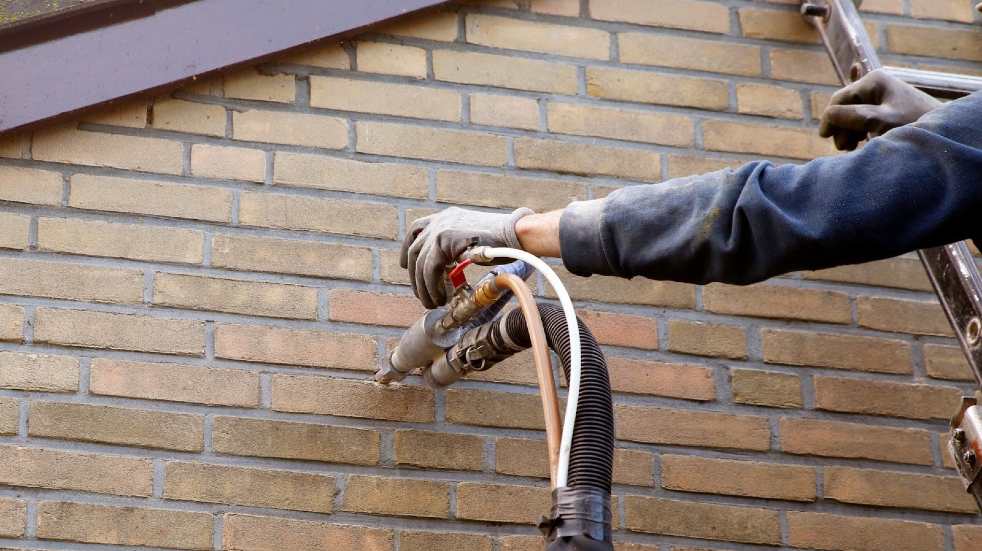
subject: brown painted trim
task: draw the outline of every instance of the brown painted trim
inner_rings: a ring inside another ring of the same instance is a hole
[[[50,40],[0,52],[0,75],[4,75],[0,91],[0,133],[18,129],[43,121],[79,113],[82,109],[138,94],[161,90],[224,68],[263,60],[298,46],[347,33],[445,2],[432,0],[200,0],[187,2],[134,0],[148,11],[125,18],[120,14],[133,0],[111,0],[97,4],[116,10],[108,25],[79,30],[69,17],[46,29],[63,29],[61,35]],[[44,17],[34,31],[43,28]]]

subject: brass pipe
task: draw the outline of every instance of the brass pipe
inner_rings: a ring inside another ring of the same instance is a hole
[[[496,287],[509,289],[514,295],[524,314],[530,340],[542,403],[545,423],[547,445],[549,458],[551,487],[555,488],[562,432],[562,426],[558,395],[552,369],[548,345],[538,307],[526,283],[516,275],[505,273],[495,276],[494,283]]]

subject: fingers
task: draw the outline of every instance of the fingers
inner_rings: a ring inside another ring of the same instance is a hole
[[[416,240],[420,233],[429,225],[432,215],[426,217],[420,218],[414,221],[406,231],[406,235],[402,243],[400,254],[400,265],[403,269],[407,269],[412,265],[409,261],[408,253],[411,246]]]
[[[407,266],[410,283],[416,296],[421,299],[421,294],[419,290],[419,285],[422,283],[416,279],[416,268],[420,254],[422,253],[425,243],[425,239],[421,236],[410,246],[407,255]]]
[[[433,246],[425,258],[421,260],[422,264],[422,276],[425,287],[425,292],[421,293],[421,298],[427,296],[431,305],[425,307],[432,308],[445,304],[447,300],[445,278],[447,261],[438,246]],[[424,306],[427,300],[423,300]]]
[[[425,267],[428,257],[432,254],[428,246],[422,257],[418,256],[410,266],[409,271],[415,294],[426,309],[432,309],[436,307],[436,303],[432,300],[428,287],[429,283],[426,278],[426,271]]]

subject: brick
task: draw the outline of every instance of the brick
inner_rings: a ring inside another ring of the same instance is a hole
[[[628,280],[612,277],[593,276],[586,278],[571,275],[564,269],[560,268],[555,270],[574,300],[583,300],[640,305],[661,306],[676,308],[693,308],[695,301],[693,285],[672,282],[655,281],[639,278]],[[551,299],[555,296],[550,287],[546,293]]]
[[[0,304],[0,341],[21,341],[23,338],[23,324],[25,316],[24,308],[19,306],[7,304]]]
[[[883,381],[874,381],[828,377],[815,377],[816,407],[823,410],[873,415],[882,415],[918,419],[949,419],[957,412],[962,392],[955,387],[941,387],[922,384],[907,384]]]
[[[782,418],[780,422],[781,447],[784,452],[797,455],[810,455],[856,459],[868,459],[910,464],[927,465],[933,464],[930,433],[925,430],[870,426],[861,424],[805,419]]]
[[[898,374],[912,374],[912,353],[910,344],[899,340],[853,335],[847,335],[773,329],[765,329],[761,332],[763,360],[768,363]]]
[[[163,497],[167,499],[249,506],[327,513],[332,512],[335,490],[335,478],[331,476],[287,471],[226,466],[192,462],[180,462],[174,461],[165,463],[165,479]]]
[[[92,405],[49,402],[34,402],[30,404],[28,430],[30,436],[72,440],[184,451],[201,451],[203,447],[203,417],[196,415]]]
[[[756,76],[761,74],[760,48],[755,46],[680,37],[673,35],[661,35],[629,32],[618,34],[620,57],[620,62],[625,63],[659,66],[747,76]]]
[[[543,544],[542,536],[505,536],[498,539],[500,551],[539,551]],[[622,551],[616,547],[614,548],[618,551]]]
[[[831,85],[838,86],[840,83],[826,52],[772,48],[769,54],[772,79]]]
[[[29,244],[29,229],[31,220],[30,216],[11,213],[0,213],[0,248],[23,250],[27,248]]]
[[[458,22],[457,13],[453,11],[441,11],[439,12],[427,12],[417,15],[403,16],[392,22],[383,25],[377,32],[390,35],[438,41],[449,42],[455,41],[458,35]]]
[[[795,375],[754,370],[734,369],[731,373],[731,390],[734,402],[744,404],[786,408],[799,408],[803,406],[801,380]]]
[[[587,144],[529,138],[516,138],[515,143],[515,163],[520,168],[586,175],[609,176],[644,181],[655,182],[661,180],[661,156],[656,152],[639,149],[620,148]]]
[[[514,89],[565,94],[576,94],[578,87],[576,66],[531,59],[526,59],[503,55],[445,50],[434,50],[433,55],[433,71],[436,80],[468,84],[483,85]]]
[[[748,38],[809,43],[819,43],[819,38],[817,32],[797,11],[761,9],[752,7],[745,7],[738,10],[740,25],[744,36]]]
[[[639,394],[646,394],[701,401],[713,401],[716,395],[713,370],[704,366],[630,359],[621,357],[608,357],[608,362],[612,391]]]
[[[77,174],[72,176],[69,206],[84,209],[131,213],[219,222],[231,222],[232,191],[226,189],[211,187],[174,184],[164,182]]]
[[[788,543],[794,547],[809,548],[838,551],[874,551],[885,549],[900,551],[939,551],[944,548],[944,537],[942,527],[925,523],[865,517],[851,517],[821,513],[805,512],[787,512]]]
[[[196,310],[216,311],[241,314],[272,317],[306,319],[317,319],[317,289],[302,286],[215,278],[199,276],[156,272],[155,277],[153,299],[154,305]]]
[[[131,224],[110,223],[101,221],[61,218],[39,218],[37,232],[38,248],[43,251],[49,251],[83,255],[112,257],[146,261],[200,264],[203,259],[204,239],[202,231]]]
[[[651,10],[651,5],[643,0],[630,0],[626,2],[615,0],[590,0],[589,6],[591,18],[609,21],[618,21],[643,25],[684,29],[727,34],[730,28],[729,11],[726,6],[711,2],[683,0]]]
[[[67,356],[61,356],[3,351],[0,354],[0,364],[3,368],[0,372],[0,388],[7,389],[47,392],[75,392],[79,387],[79,363],[77,359]]]
[[[614,542],[614,551],[658,551],[659,547],[655,546],[630,543]],[[679,551],[707,551],[705,550],[691,549],[675,548]]]
[[[529,8],[532,12],[552,15],[573,16],[578,16],[580,13],[580,3],[576,0],[530,0]]]
[[[210,513],[129,507],[113,507],[100,505],[65,502],[42,502],[39,507],[37,523],[37,538],[85,543],[205,550],[211,549],[213,517]]]
[[[858,322],[861,326],[884,331],[943,336],[953,336],[952,330],[939,304],[935,301],[919,301],[896,299],[881,297],[859,297],[857,301]]]
[[[55,206],[60,206],[63,192],[64,184],[62,175],[56,172],[28,168],[9,166],[0,166],[0,200],[5,201]]]
[[[743,359],[747,357],[747,337],[743,328],[730,325],[680,320],[670,320],[668,327],[668,342],[667,347],[670,351],[703,356],[721,357],[733,359]]]
[[[461,120],[461,97],[458,92],[442,88],[436,88],[405,84],[390,83],[334,77],[310,76],[310,103],[312,107],[326,108],[337,110],[456,122]],[[422,78],[425,77],[425,60]]]
[[[436,188],[436,198],[439,202],[494,207],[516,208],[525,206],[538,211],[562,208],[573,201],[587,199],[587,189],[581,184],[564,181],[538,178],[525,178],[508,175],[451,171],[442,170],[437,173]]]
[[[213,440],[214,450],[219,453],[257,457],[265,457],[363,465],[378,465],[380,454],[380,434],[371,430],[306,423],[299,423],[220,416],[214,419]]]
[[[329,319],[336,321],[377,325],[408,327],[426,312],[414,297],[406,295],[383,294],[345,289],[334,289],[329,292]]]
[[[395,464],[431,469],[472,470],[477,471],[482,470],[485,443],[483,438],[478,436],[414,430],[400,430],[395,432],[394,443]]]
[[[703,447],[739,449],[765,451],[770,448],[770,430],[767,417],[736,415],[703,411],[687,411],[637,406],[615,406],[615,415],[618,438],[635,442]]]
[[[357,151],[362,153],[490,166],[503,166],[507,163],[506,140],[503,136],[441,128],[430,128],[381,122],[359,121],[357,125],[358,138]]]
[[[740,83],[736,87],[738,109],[740,113],[790,119],[803,119],[802,100],[800,92],[796,90],[776,86],[748,83]]]
[[[902,0],[868,0],[861,5],[861,10],[866,12],[881,13],[886,13],[898,15],[903,14],[903,4]]]
[[[126,101],[122,103],[115,103],[99,109],[92,113],[85,115],[82,121],[88,123],[135,128],[143,128],[147,126],[149,105],[144,99],[136,101]]]
[[[435,417],[434,395],[430,389],[415,386],[401,385],[382,386],[366,381],[304,376],[274,375],[272,381],[272,410],[279,411],[413,422],[432,422]]]
[[[624,496],[624,524],[629,530],[650,533],[747,543],[775,545],[780,544],[779,512],[765,509],[698,503],[638,496]]]
[[[420,79],[425,79],[427,75],[426,51],[421,48],[395,44],[372,42],[357,42],[356,47],[357,66],[359,71],[374,73],[392,74]]]
[[[258,182],[263,182],[265,178],[266,155],[263,151],[252,149],[201,144],[193,144],[191,151],[191,173],[198,177],[239,180]]]
[[[742,160],[722,159],[676,155],[669,155],[668,170],[669,178],[678,178],[687,176],[700,175],[729,168],[736,168],[744,164]]]
[[[230,406],[235,407],[259,407],[259,377],[258,373],[241,370],[210,367],[205,368],[175,364],[120,361],[96,357],[90,365],[90,392],[97,394],[142,399]]]
[[[400,551],[455,551],[465,549],[472,551],[492,551],[492,539],[482,535],[458,533],[414,532],[402,532],[400,536]]]
[[[19,405],[16,399],[10,398],[2,398],[0,401],[0,435],[17,435],[19,427]]]
[[[982,38],[975,29],[967,30],[948,28],[936,28],[919,26],[889,25],[885,29],[888,49],[894,53],[974,61],[982,61]],[[35,152],[37,147],[35,138]]]
[[[467,378],[474,380],[533,386],[537,385],[537,378],[534,368],[530,351],[526,350],[517,354],[495,366],[491,370],[469,374]]]
[[[11,486],[79,491],[127,496],[150,496],[152,488],[152,465],[150,460],[113,455],[84,454],[54,450],[3,445],[0,449],[0,463],[6,467],[0,471],[0,484]]]
[[[551,132],[675,146],[682,147],[692,146],[694,138],[694,132],[692,120],[682,115],[618,109],[560,102],[548,102],[548,127]]]
[[[217,235],[212,238],[212,265],[235,270],[293,274],[320,277],[370,281],[372,276],[372,251],[366,248],[308,241],[252,237],[233,235]]]
[[[729,105],[729,96],[728,83],[724,80],[681,76],[605,67],[586,67],[587,94],[596,97],[614,100],[698,108],[719,111],[726,110]],[[648,13],[656,13],[662,10],[647,9]]]
[[[470,95],[470,123],[475,124],[516,128],[531,130],[539,130],[539,102],[533,99],[523,97],[476,93]]]
[[[624,314],[594,310],[578,310],[578,316],[589,328],[600,344],[652,350],[657,350],[659,345],[658,332],[658,323],[655,319],[644,316]]]
[[[70,128],[58,127],[39,132],[34,135],[32,149],[33,160],[116,168],[168,174],[181,174],[183,162],[182,146],[180,142],[148,137],[128,136],[75,130]]]
[[[372,162],[365,162],[342,158],[281,152],[276,152],[273,180],[275,184],[300,187],[413,198],[426,198],[428,193],[427,174],[423,168],[405,164]]]
[[[220,75],[201,78],[192,75],[191,82],[178,90],[186,94],[219,97],[224,97],[224,77]]]
[[[312,47],[308,47],[279,59],[280,62],[334,69],[350,69],[351,65],[348,54],[340,43],[332,42],[333,43],[319,44]]]
[[[169,354],[200,355],[204,352],[204,322],[193,320],[169,319],[138,315],[46,308],[39,308],[36,313],[35,342],[87,348],[102,348],[114,350],[128,350]]]
[[[960,348],[929,344],[925,344],[923,350],[926,370],[929,377],[940,379],[953,380],[974,381],[974,375],[963,353]]]
[[[499,473],[521,476],[549,478],[549,465],[547,447],[545,441],[514,438],[498,438],[495,442],[495,470]],[[614,452],[614,463],[613,480],[615,484],[627,484],[639,486],[650,486],[654,458],[652,454],[644,451],[616,448]]]
[[[977,551],[978,547],[978,543],[982,537],[982,527],[970,525],[956,525],[952,527],[955,551]]]
[[[527,21],[498,16],[479,14],[468,14],[465,21],[467,42],[480,45],[583,58],[604,60],[609,58],[610,43],[609,34],[603,30]]]
[[[449,487],[448,483],[425,480],[402,479],[352,475],[348,479],[341,510],[358,513],[435,518],[447,518],[449,514]]]
[[[852,322],[851,308],[848,295],[839,292],[770,285],[759,285],[743,287],[715,284],[704,287],[703,293],[704,308],[710,312],[734,315],[770,318],[793,319],[832,323],[847,324]]]
[[[911,15],[916,18],[931,19],[938,19],[954,21],[966,23],[971,23],[975,21],[975,16],[970,4],[959,0],[913,0],[911,4]]]
[[[157,129],[224,137],[226,126],[226,111],[223,106],[210,104],[206,104],[174,99],[165,98],[154,101],[152,126]]]
[[[544,512],[548,510],[551,502],[550,493],[547,488],[509,485],[489,484],[474,482],[460,482],[457,487],[456,518],[460,519],[508,523],[535,524]]]
[[[978,507],[957,478],[877,470],[827,466],[824,470],[824,498],[854,504],[962,513],[977,513]]]
[[[544,430],[544,424],[541,401],[537,395],[498,392],[467,389],[451,389],[446,392],[446,418],[447,422],[482,426]]]
[[[820,137],[811,129],[776,127],[717,120],[703,122],[704,142],[706,149],[717,151],[745,153],[804,159],[809,159],[835,154],[834,148],[831,142]]]
[[[19,159],[30,158],[32,135],[26,132],[21,132],[18,134],[9,134],[0,138],[0,157],[13,158]]]
[[[290,549],[296,551],[320,551],[324,549],[357,549],[363,551],[394,551],[394,534],[386,529],[330,524],[281,518],[265,517],[237,514],[226,514],[224,518],[223,549],[230,551],[276,551],[282,549]]]
[[[244,225],[282,229],[301,230],[393,239],[397,234],[397,209],[390,205],[259,192],[243,192],[240,197],[240,223]]]
[[[832,92],[824,91],[817,91],[812,92],[810,100],[811,104],[811,113],[813,119],[818,120],[827,108],[831,101]]]
[[[308,146],[331,149],[344,149],[348,144],[348,122],[341,118],[309,114],[249,110],[233,112],[232,137],[237,140]]]
[[[223,358],[251,362],[260,362],[296,366],[319,367],[374,371],[376,367],[375,340],[369,336],[322,331],[298,330],[260,326],[219,324],[215,330],[215,356]]]
[[[87,266],[70,263],[27,260],[16,258],[0,259],[0,294],[33,296],[110,303],[142,303],[143,276],[141,271]]]
[[[225,97],[230,98],[287,103],[292,103],[295,98],[295,76],[286,74],[268,75],[262,74],[254,69],[245,69],[225,76],[224,83]]]
[[[27,507],[26,502],[12,499],[0,499],[0,536],[6,537],[17,538],[24,536],[27,518]]]
[[[848,265],[802,274],[807,279],[816,279],[847,283],[923,291],[931,291],[932,288],[921,262],[914,258],[894,258],[869,263]]]
[[[816,500],[816,473],[813,467],[744,461],[738,461],[679,455],[663,455],[661,459],[662,485],[667,489],[681,491],[809,502]]]

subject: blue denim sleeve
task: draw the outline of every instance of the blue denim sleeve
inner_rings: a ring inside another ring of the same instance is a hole
[[[604,199],[571,203],[562,216],[560,230],[562,259],[569,271],[581,275],[600,274],[698,283],[721,282],[748,284],[791,271],[822,268],[885,258],[918,249],[982,236],[982,91],[940,107],[913,124],[894,129],[854,153],[817,159],[803,165],[776,166],[766,161],[750,162],[743,167],[655,184],[624,187]]]

